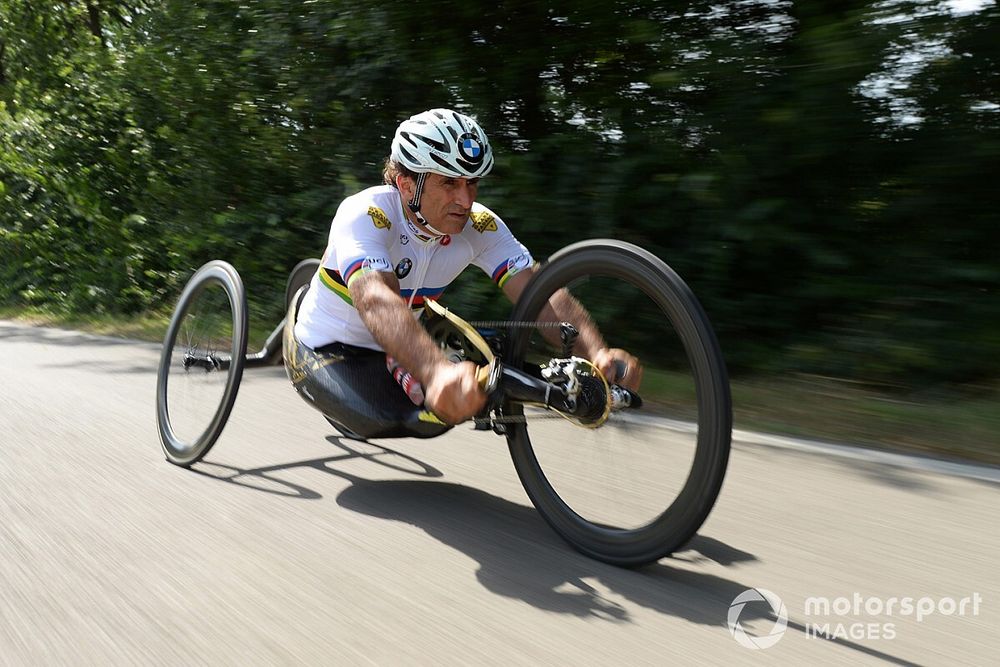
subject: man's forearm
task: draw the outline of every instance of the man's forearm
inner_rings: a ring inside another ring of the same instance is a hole
[[[568,322],[574,325],[579,332],[579,336],[572,352],[590,359],[600,350],[608,346],[590,315],[580,302],[565,289],[561,289],[550,297],[548,302],[540,314],[539,321]],[[551,344],[560,345],[561,341],[556,330],[549,328],[542,328],[542,334]]]
[[[537,317],[539,322],[568,322],[574,325],[580,333],[572,353],[591,359],[600,350],[606,347],[604,339],[589,313],[583,305],[565,289],[561,289],[551,296]],[[538,267],[534,267],[530,270],[518,273],[511,278],[503,288],[505,294],[513,303],[517,303]],[[554,327],[542,327],[539,332],[551,344],[558,348],[562,345],[559,331]]]
[[[377,342],[406,369],[425,385],[429,384],[435,371],[444,360],[444,356],[421,325],[416,321],[405,302],[399,297],[398,282],[395,291],[389,283],[396,277],[389,278],[383,274],[370,273],[359,277],[351,287],[352,298],[361,318]]]

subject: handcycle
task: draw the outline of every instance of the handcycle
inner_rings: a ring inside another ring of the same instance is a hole
[[[518,478],[533,505],[550,526],[573,547],[591,557],[616,565],[636,566],[655,561],[681,548],[702,526],[719,496],[731,445],[732,422],[730,388],[721,350],[706,314],[685,282],[659,258],[639,247],[619,241],[596,239],[573,244],[555,253],[541,265],[506,320],[465,320],[436,303],[427,302],[427,330],[450,358],[481,364],[480,382],[490,396],[486,409],[472,421],[475,428],[505,436]],[[217,259],[199,268],[182,291],[166,334],[157,375],[157,425],[166,460],[186,468],[201,460],[217,440],[231,414],[244,369],[281,363],[282,320],[258,352],[248,354],[248,312],[245,288],[236,269]],[[578,331],[573,323],[553,321],[546,305],[567,294],[581,304],[610,346],[627,349],[641,358],[645,376],[638,391],[624,390],[573,351]],[[285,310],[319,267],[319,260],[304,260],[292,270],[286,286]]]

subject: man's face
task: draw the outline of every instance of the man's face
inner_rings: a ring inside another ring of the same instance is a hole
[[[420,204],[420,212],[430,225],[444,234],[458,234],[464,227],[477,196],[479,179],[454,178],[432,173],[427,176]],[[402,190],[406,202],[412,198],[416,182],[405,177]]]

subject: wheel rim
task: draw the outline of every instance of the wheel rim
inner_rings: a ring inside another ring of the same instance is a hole
[[[215,441],[231,408],[234,386],[243,363],[232,363],[245,345],[245,331],[241,321],[242,311],[234,300],[233,288],[227,284],[227,276],[216,269],[200,279],[196,276],[181,299],[171,325],[161,363],[160,412],[161,438],[169,458],[175,462],[186,463],[199,459]]]
[[[728,453],[730,425],[728,387],[711,331],[698,330],[701,323],[689,316],[701,312],[692,296],[689,304],[677,295],[689,295],[682,283],[671,284],[669,269],[621,252],[591,248],[563,260],[556,276],[541,280],[514,316],[532,320],[549,294],[563,284],[591,314],[609,345],[634,352],[643,361],[642,409],[613,413],[606,424],[590,431],[533,408],[524,408],[525,425],[515,427],[510,439],[515,462],[530,497],[553,527],[583,552],[614,562],[635,563],[659,557],[690,537],[704,519],[718,492]],[[537,331],[514,337],[508,361],[541,361],[554,351]]]

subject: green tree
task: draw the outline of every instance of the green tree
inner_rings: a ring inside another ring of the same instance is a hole
[[[392,130],[406,116],[431,107],[452,106],[478,115],[499,154],[496,169],[479,193],[540,257],[580,237],[609,236],[637,242],[663,257],[689,280],[717,324],[731,367],[738,372],[808,372],[899,384],[995,378],[1000,372],[996,214],[998,193],[991,180],[1000,149],[1000,20],[996,5],[959,15],[946,1],[677,3],[658,0],[582,1],[561,9],[526,0],[474,3],[358,5],[337,0],[292,4],[268,0],[238,3],[210,0],[0,2],[0,253],[0,302],[42,302],[69,309],[132,310],[163,305],[198,264],[222,256],[237,265],[259,307],[278,309],[285,273],[299,258],[320,253],[336,206],[345,195],[377,182]],[[489,284],[469,274],[450,295],[458,306],[502,315],[505,308]]]

